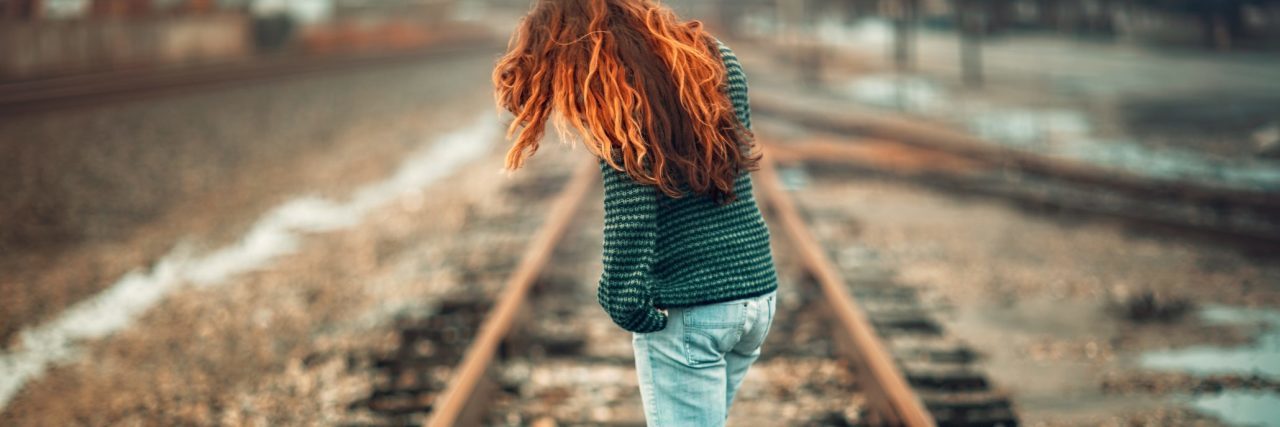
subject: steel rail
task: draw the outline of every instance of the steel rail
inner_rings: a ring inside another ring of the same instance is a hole
[[[785,193],[768,152],[761,164],[756,185],[786,235],[796,248],[804,266],[812,275],[824,296],[838,331],[837,340],[846,359],[854,365],[869,400],[875,412],[873,422],[882,425],[899,425],[915,427],[935,425],[935,421],[912,389],[883,342],[877,334],[868,318],[848,292],[846,282],[802,217],[794,201]]]
[[[526,300],[537,277],[550,258],[552,252],[564,234],[590,189],[595,186],[596,163],[584,161],[575,171],[571,179],[552,203],[546,220],[533,237],[516,268],[507,281],[498,300],[484,320],[448,385],[436,400],[431,413],[424,425],[430,427],[445,427],[477,424],[477,392],[503,342],[513,328],[521,309],[526,308]]]
[[[796,141],[769,146],[775,158],[814,164],[845,165],[886,174],[926,186],[1006,200],[1031,206],[1041,206],[1067,213],[1110,219],[1137,226],[1172,232],[1233,246],[1268,251],[1280,250],[1280,233],[1272,229],[1250,229],[1185,218],[1174,218],[1131,209],[1107,209],[1091,203],[1075,201],[1033,191],[1015,191],[999,187],[989,188],[988,184],[967,184],[977,178],[977,172],[992,169],[991,165],[973,161],[963,156],[894,141],[855,139],[845,143],[825,141],[812,142]],[[874,151],[861,148],[883,148],[896,145],[904,148],[891,154],[912,159],[893,159],[880,156]],[[1133,194],[1120,192],[1127,198]]]

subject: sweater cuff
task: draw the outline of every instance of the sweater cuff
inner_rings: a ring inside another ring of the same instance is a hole
[[[649,304],[642,308],[642,309],[632,313],[626,321],[619,325],[630,332],[642,333],[656,332],[665,329],[667,322],[667,316]]]

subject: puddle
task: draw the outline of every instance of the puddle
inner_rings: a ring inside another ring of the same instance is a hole
[[[823,43],[832,46],[879,46],[890,47],[894,37],[892,23],[888,20],[876,17],[864,17],[847,24],[845,16],[835,15],[829,15],[818,19],[814,27],[815,36]]]
[[[1085,137],[1060,146],[1050,154],[1081,160],[1100,166],[1128,171],[1159,178],[1213,183],[1235,188],[1266,191],[1280,191],[1280,162],[1262,160],[1241,162],[1209,159],[1190,151],[1168,148],[1153,151],[1132,141],[1123,139],[1098,139]]]
[[[942,85],[924,76],[884,74],[872,74],[859,77],[845,84],[840,90],[848,98],[866,105],[925,116],[964,127],[979,137],[1000,144],[1046,155],[1071,159],[1105,167],[1157,178],[1211,183],[1229,187],[1266,191],[1280,191],[1280,162],[1262,159],[1229,160],[1209,158],[1192,151],[1170,148],[1152,150],[1128,138],[1107,138],[1096,134],[1094,122],[1083,112],[1064,108],[1027,108],[992,104],[979,100],[957,98],[948,93]]]
[[[1251,375],[1256,374],[1271,377],[1280,377],[1280,311],[1216,306],[1210,306],[1201,311],[1200,316],[1206,323],[1224,325],[1258,325],[1265,328],[1250,346],[1227,348],[1207,346],[1197,346],[1179,349],[1143,353],[1140,359],[1141,366],[1151,369],[1183,371],[1198,375],[1229,374]]]
[[[1030,110],[1022,109],[1007,109],[995,108],[976,114],[969,119],[969,127],[978,136],[986,139],[1002,141],[1009,144],[1038,149],[1052,149],[1055,142],[1070,141],[1080,141],[1091,133],[1093,129],[1087,118],[1079,112],[1062,109]]]
[[[1192,407],[1217,417],[1227,423],[1234,425],[1267,426],[1280,426],[1280,395],[1245,391],[1226,391],[1221,393],[1196,397],[1191,402]]]
[[[942,88],[936,83],[928,79],[915,76],[904,76],[880,74],[867,76],[854,81],[846,88],[846,93],[856,101],[869,105],[901,111],[930,114],[943,112],[950,104]]]
[[[1229,348],[1202,346],[1146,353],[1141,356],[1140,363],[1143,367],[1151,369],[1184,371],[1197,375],[1230,374],[1280,377],[1280,311],[1260,309],[1248,309],[1219,306],[1210,306],[1201,311],[1200,318],[1207,323],[1225,325],[1257,325],[1263,329],[1251,345]],[[1220,393],[1204,394],[1191,397],[1190,405],[1206,413],[1211,414],[1233,425],[1280,425],[1280,394],[1254,391],[1227,390]]]
[[[263,215],[238,242],[204,253],[195,253],[190,244],[181,244],[148,270],[134,270],[102,292],[69,308],[52,321],[20,331],[20,341],[11,352],[0,354],[0,409],[4,408],[27,381],[39,376],[52,364],[73,360],[79,352],[77,344],[85,340],[103,337],[128,327],[135,318],[162,301],[165,296],[183,286],[211,286],[220,284],[232,276],[264,267],[275,258],[295,251],[305,234],[344,228],[359,223],[365,214],[450,174],[458,168],[482,156],[500,135],[500,126],[493,114],[483,114],[469,126],[440,136],[420,150],[408,156],[390,178],[361,187],[344,200],[330,200],[306,195],[286,202]]]
[[[806,171],[801,168],[788,167],[777,169],[778,177],[784,188],[790,191],[796,191],[807,187],[810,183],[810,178]]]

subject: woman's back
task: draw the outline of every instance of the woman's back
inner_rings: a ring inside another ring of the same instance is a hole
[[[723,205],[708,197],[670,197],[638,183],[601,160],[601,167],[605,185],[605,264],[600,286],[600,301],[616,323],[629,330],[643,332],[661,329],[660,322],[637,310],[647,305],[660,308],[687,307],[761,295],[775,290],[777,280],[769,244],[769,234],[752,193],[751,176],[744,171],[732,182],[736,200]],[[745,74],[732,51],[722,43],[717,43],[727,71],[726,90],[743,125],[750,127],[750,113]],[[646,276],[649,283],[649,293],[626,290],[635,283],[631,279]]]

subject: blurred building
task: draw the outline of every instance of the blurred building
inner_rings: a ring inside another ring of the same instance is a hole
[[[16,79],[105,68],[133,67],[161,63],[216,61],[243,56],[250,48],[246,34],[248,19],[243,14],[220,10],[215,0],[1,0],[4,24],[0,28],[0,79]]]
[[[182,63],[223,62],[256,54],[289,51],[309,53],[355,50],[414,48],[429,43],[452,17],[455,0],[0,0],[0,80],[24,79],[58,74]]]
[[[1280,0],[737,0],[667,0],[682,12],[721,27],[730,27],[746,14],[768,13],[784,24],[811,25],[818,20],[839,17],[849,20],[868,18],[909,19],[930,27],[948,29],[959,27],[959,13],[963,11],[976,15],[983,33],[1003,33],[1026,30],[1051,31],[1066,34],[1112,37],[1144,42],[1198,45],[1219,49],[1238,47],[1273,48],[1280,46]]]

